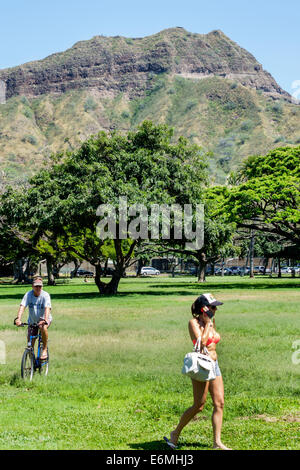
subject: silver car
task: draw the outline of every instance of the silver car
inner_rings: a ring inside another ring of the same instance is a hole
[[[141,275],[145,276],[154,275],[159,275],[160,273],[160,271],[152,267],[142,267],[141,270]]]

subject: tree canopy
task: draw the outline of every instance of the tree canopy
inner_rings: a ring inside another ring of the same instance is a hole
[[[18,191],[4,197],[8,213],[10,204],[12,213],[23,229],[29,231],[34,245],[49,249],[64,240],[64,251],[76,253],[96,266],[96,283],[101,293],[115,293],[120,279],[129,263],[140,240],[132,240],[128,233],[124,240],[117,237],[113,240],[115,255],[115,273],[110,283],[106,284],[100,280],[101,274],[100,264],[107,252],[108,242],[96,237],[96,229],[99,219],[97,208],[101,205],[108,204],[114,207],[119,206],[119,197],[126,196],[128,205],[142,204],[149,208],[151,204],[180,204],[200,202],[202,196],[203,188],[207,181],[207,165],[204,154],[198,146],[189,144],[186,139],[180,137],[176,143],[171,142],[172,130],[164,125],[156,126],[147,120],[135,131],[122,136],[115,132],[109,135],[104,132],[90,138],[75,152],[55,155],[51,168],[40,170],[30,181],[26,191]],[[16,210],[15,200],[21,201]],[[120,223],[117,219],[117,236]]]
[[[300,156],[300,146],[296,147],[284,147],[273,150],[264,156],[252,156],[247,159],[240,170],[230,180],[235,183],[228,191],[226,204],[224,208],[230,215],[229,220],[234,221],[241,227],[257,230],[276,235],[290,243],[299,244],[300,232]]]

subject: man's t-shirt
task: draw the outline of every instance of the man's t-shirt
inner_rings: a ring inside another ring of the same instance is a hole
[[[38,297],[35,296],[33,290],[26,292],[21,302],[21,306],[28,307],[29,311],[28,323],[38,323],[40,320],[40,318],[44,318],[45,311],[45,307],[51,307],[51,302],[50,295],[46,292],[42,290]],[[47,320],[52,321],[51,313],[50,312]]]

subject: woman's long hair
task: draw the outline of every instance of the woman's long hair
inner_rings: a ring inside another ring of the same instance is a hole
[[[202,313],[199,304],[198,306],[196,301],[192,304],[191,309],[191,310],[193,317],[199,320],[200,316],[201,314],[202,316]]]
[[[199,321],[200,320],[200,316],[203,315],[203,314],[199,305],[197,305],[196,301],[192,304],[191,309],[191,311],[194,318],[195,318]],[[215,329],[215,317],[213,317],[212,321]]]

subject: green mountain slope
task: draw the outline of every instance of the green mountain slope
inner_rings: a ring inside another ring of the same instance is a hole
[[[166,123],[175,128],[175,137],[183,135],[212,153],[209,158],[213,181],[223,183],[229,171],[235,168],[247,155],[264,153],[283,144],[300,144],[300,106],[293,103],[290,96],[279,87],[271,76],[261,68],[253,56],[218,31],[205,35],[191,34],[178,27],[146,38],[138,39],[97,37],[77,44],[64,53],[55,54],[43,60],[0,71],[0,79],[5,83],[7,99],[5,104],[0,104],[0,141],[1,183],[14,182],[26,178],[48,159],[52,152],[75,149],[90,135],[102,130],[116,129],[125,132],[135,127],[145,119]]]

